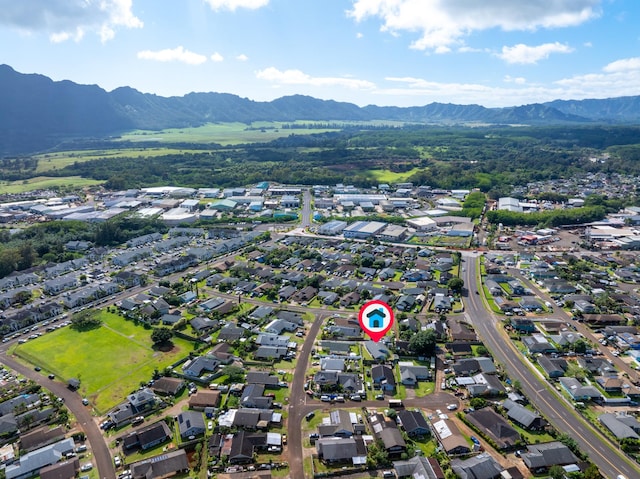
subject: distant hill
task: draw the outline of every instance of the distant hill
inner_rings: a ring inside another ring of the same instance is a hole
[[[62,141],[77,138],[102,138],[119,134],[130,129],[146,129],[151,130],[197,126],[210,122],[292,121],[299,120],[332,121],[354,121],[387,120],[441,124],[460,124],[474,122],[497,124],[519,124],[540,125],[599,122],[616,123],[640,123],[640,97],[628,97],[599,100],[562,101],[503,108],[488,108],[478,105],[462,105],[435,103],[419,107],[385,107],[373,106],[359,107],[351,103],[323,100],[301,95],[286,96],[269,102],[258,102],[227,93],[193,93],[180,97],[165,97],[142,93],[127,86],[108,92],[95,85],[81,85],[68,81],[55,82],[45,76],[34,74],[22,74],[5,65],[0,65],[0,156],[28,153],[50,149]]]

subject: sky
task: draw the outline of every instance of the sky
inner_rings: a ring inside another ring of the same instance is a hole
[[[423,106],[431,103],[478,104],[489,107],[513,106],[562,99],[582,99],[640,95],[640,0],[0,0],[0,61],[23,73],[40,73],[53,79],[98,85],[108,91],[124,86],[163,96],[180,96],[192,92],[232,93],[258,102],[295,94],[365,105]]]

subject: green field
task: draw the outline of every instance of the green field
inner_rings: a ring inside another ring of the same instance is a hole
[[[203,150],[164,148],[159,146],[158,148],[120,148],[93,150],[74,150],[43,154],[34,157],[39,161],[35,172],[39,174],[63,168],[74,163],[78,163],[105,158],[129,158],[134,157],[144,158],[169,155],[173,154],[178,155],[189,153],[201,152]]]
[[[121,135],[121,141],[142,142],[156,141],[160,144],[180,142],[193,143],[216,143],[222,145],[232,145],[244,143],[266,142],[293,134],[300,135],[305,135],[337,130],[333,129],[281,129],[282,124],[278,122],[254,122],[250,125],[238,122],[232,123],[209,123],[200,127],[169,129],[158,131],[137,130]]]
[[[77,378],[81,380],[80,394],[89,398],[96,409],[102,414],[123,400],[126,395],[139,387],[141,381],[148,381],[156,368],[161,371],[167,366],[188,354],[193,349],[189,342],[177,338],[173,339],[173,348],[167,352],[161,352],[153,349],[149,331],[112,313],[100,312],[104,323],[100,328],[83,332],[79,332],[68,327],[60,329],[16,347],[14,352],[19,356],[66,381],[71,378]]]
[[[366,171],[379,182],[388,184],[402,182],[406,181],[409,177],[418,172],[422,170],[422,168],[414,168],[410,170],[405,172],[393,172],[389,170],[379,169],[370,169]]]
[[[0,193],[21,193],[41,189],[45,189],[57,187],[63,188],[76,189],[86,186],[94,186],[103,182],[84,178],[78,176],[60,177],[53,177],[39,176],[28,179],[10,182],[6,181],[0,181]]]

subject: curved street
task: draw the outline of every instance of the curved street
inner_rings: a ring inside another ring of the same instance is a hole
[[[103,479],[115,479],[116,475],[111,455],[101,431],[92,416],[90,407],[82,405],[82,399],[78,393],[70,390],[67,385],[57,380],[51,380],[44,374],[24,365],[7,354],[7,348],[13,343],[4,343],[0,349],[0,362],[43,387],[64,400],[65,405],[76,418],[78,427],[85,433],[91,449],[92,455],[86,462],[92,462]]]

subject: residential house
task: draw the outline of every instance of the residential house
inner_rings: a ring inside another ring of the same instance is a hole
[[[161,396],[177,396],[184,390],[185,386],[185,381],[181,379],[177,378],[169,377],[161,377],[153,382],[151,388],[154,393]]]
[[[502,416],[498,414],[490,407],[487,407],[471,412],[466,415],[466,419],[485,434],[493,440],[499,449],[508,449],[516,445],[520,440],[520,435]]]
[[[348,338],[360,338],[362,335],[362,330],[359,324],[355,321],[347,319],[340,318],[336,318],[333,325],[328,326],[329,332],[337,336]]]
[[[574,401],[578,401],[601,400],[602,395],[595,386],[584,385],[574,377],[560,377],[558,380],[563,388],[567,391]]]
[[[640,438],[640,422],[638,422],[637,418],[631,415],[621,414],[606,413],[600,415],[598,419],[618,440],[627,439],[627,438],[639,440]]]
[[[43,467],[39,472],[40,479],[74,479],[79,471],[80,467],[79,459],[76,457],[72,457],[72,458],[52,465]]]
[[[255,343],[260,346],[270,346],[287,348],[291,340],[289,336],[269,333],[261,333],[256,337]]]
[[[120,285],[127,289],[142,285],[144,282],[144,276],[140,274],[130,271],[120,271],[113,276],[114,281]]]
[[[19,457],[18,461],[5,467],[5,474],[7,479],[16,479],[28,477],[37,473],[44,467],[57,463],[68,453],[73,452],[75,446],[72,438],[68,438],[55,443],[22,455]]]
[[[476,456],[471,457],[467,459],[460,459],[456,458],[451,461],[451,468],[460,479],[495,479],[500,478],[503,468],[492,456],[487,453],[483,453]]]
[[[160,455],[130,464],[131,475],[132,479],[163,479],[181,473],[187,473],[189,470],[188,458],[184,449],[177,449],[176,451],[164,452]]]
[[[578,459],[567,446],[560,442],[557,441],[548,443],[529,445],[527,447],[527,452],[521,454],[522,459],[527,468],[534,472],[546,471],[552,466],[556,465],[563,466],[577,463]]]
[[[466,454],[471,451],[469,444],[464,436],[454,422],[445,419],[441,419],[432,423],[432,428],[441,446],[443,451],[450,455]]]
[[[203,411],[207,408],[216,408],[220,405],[220,400],[221,392],[217,390],[198,390],[195,394],[191,395],[188,402],[189,408],[198,411]]]
[[[563,376],[568,367],[566,360],[559,358],[549,358],[546,356],[541,356],[536,359],[541,368],[543,369],[550,379],[557,378]]]
[[[264,346],[260,346],[254,354],[254,359],[280,359],[286,355],[289,350],[285,347]]]
[[[322,357],[320,361],[320,367],[322,371],[334,371],[343,372],[345,369],[345,358]]]
[[[245,386],[240,399],[240,407],[247,408],[269,409],[272,405],[272,398],[264,396],[265,385],[261,384],[249,384]]]
[[[507,399],[502,403],[502,407],[507,410],[507,414],[508,418],[523,428],[530,430],[541,430],[545,428],[548,423],[536,412],[526,408],[520,404],[509,399]]]
[[[220,324],[218,320],[214,320],[204,317],[199,316],[190,320],[190,324],[195,333],[200,336],[208,333],[212,331],[217,328]]]
[[[364,424],[360,424],[355,413],[339,409],[330,412],[329,415],[328,422],[320,424],[318,427],[318,434],[320,438],[327,437],[350,437],[354,435],[360,435],[366,432],[366,428]]]
[[[205,371],[211,373],[216,370],[220,363],[219,359],[209,356],[198,356],[194,358],[187,360],[182,367],[183,374],[190,377],[201,377]]]
[[[49,295],[53,295],[58,294],[62,292],[76,287],[78,282],[77,275],[76,273],[71,273],[66,275],[57,277],[53,279],[48,280],[42,283],[42,289],[45,294]]]
[[[384,391],[389,391],[391,392],[395,390],[396,384],[394,373],[392,368],[388,366],[379,364],[372,366],[371,371],[371,376],[373,383],[379,387]]]
[[[201,412],[193,411],[184,411],[177,416],[177,420],[180,434],[182,439],[186,439],[191,438],[191,436],[203,435],[206,430],[203,415]]]
[[[411,437],[421,437],[428,436],[430,432],[429,426],[423,414],[418,410],[400,410],[397,414],[398,421],[407,434]]]
[[[123,447],[125,450],[138,449],[146,450],[157,446],[167,441],[171,440],[172,436],[171,430],[168,426],[165,421],[160,421],[155,423],[133,431],[123,438]]]
[[[467,385],[467,389],[471,397],[495,397],[504,394],[506,391],[500,380],[497,376],[489,374],[480,373],[472,377],[474,383]]]
[[[278,388],[279,386],[280,380],[277,376],[269,374],[268,372],[256,371],[251,371],[247,373],[245,380],[247,384],[259,384],[263,385],[267,388]]]
[[[316,450],[319,458],[323,461],[331,463],[338,462],[347,462],[355,465],[364,464],[366,461],[366,448],[361,438],[355,437],[344,438],[336,437],[328,437],[326,438],[321,438],[316,441]]]
[[[401,479],[444,479],[445,477],[444,473],[435,458],[428,458],[421,456],[416,456],[410,459],[401,461],[394,461],[393,464],[397,477]]]
[[[281,335],[283,331],[292,332],[296,331],[298,327],[296,324],[280,319],[274,319],[268,324],[263,328],[265,332],[270,333],[277,335]]]
[[[369,340],[364,341],[364,345],[367,351],[372,357],[374,360],[381,361],[385,361],[389,358],[391,354],[389,350],[385,345],[380,342],[376,342]]]

